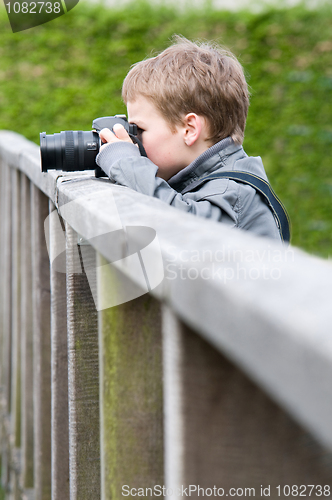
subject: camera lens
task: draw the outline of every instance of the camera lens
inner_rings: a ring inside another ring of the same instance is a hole
[[[43,172],[53,169],[67,171],[89,170],[96,167],[95,159],[99,151],[99,134],[93,131],[61,131],[63,132],[47,135],[45,131],[40,134],[41,162]]]

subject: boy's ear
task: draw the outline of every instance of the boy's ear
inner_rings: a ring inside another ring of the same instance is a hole
[[[203,121],[202,117],[201,117],[195,113],[188,113],[184,119],[184,141],[186,145],[191,146],[197,141],[200,136],[202,131]]]

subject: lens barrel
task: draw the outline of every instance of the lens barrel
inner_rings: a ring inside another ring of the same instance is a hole
[[[40,134],[41,163],[42,171],[45,172],[52,169],[67,171],[78,171],[96,169],[95,159],[99,151],[99,136],[97,132],[93,131],[61,131],[63,132],[47,135],[45,131]]]

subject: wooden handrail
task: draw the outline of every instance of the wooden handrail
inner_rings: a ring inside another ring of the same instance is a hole
[[[132,498],[139,495],[139,488],[151,488],[151,496],[171,496],[192,484],[191,496],[209,496],[208,487],[219,497],[222,489],[232,497],[231,487],[239,488],[238,496],[251,486],[259,496],[261,487],[272,488],[275,499],[285,485],[331,484],[330,451],[332,447],[332,358],[331,263],[299,250],[179,211],[159,201],[94,176],[93,172],[40,172],[39,147],[14,132],[0,131],[1,184],[1,304],[0,308],[2,480],[10,498],[44,500]]]

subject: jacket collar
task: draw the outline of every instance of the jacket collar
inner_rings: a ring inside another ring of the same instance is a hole
[[[173,176],[168,180],[168,184],[177,191],[180,192],[190,184],[194,182],[199,178],[220,168],[224,163],[228,156],[242,148],[242,146],[236,145],[230,137],[228,137],[215,144],[205,151],[193,161],[193,162]]]

